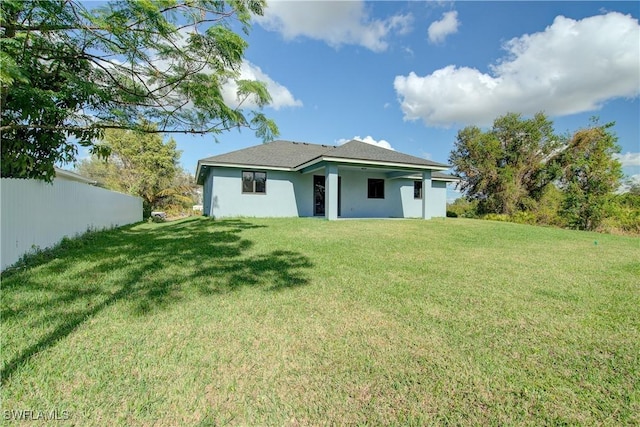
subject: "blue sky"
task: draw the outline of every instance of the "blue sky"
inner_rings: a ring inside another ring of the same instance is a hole
[[[305,2],[271,2],[264,16],[254,20],[242,73],[244,78],[256,78],[268,82],[274,101],[264,112],[278,123],[281,139],[335,145],[355,137],[388,146],[398,151],[446,163],[458,130],[467,125],[489,126],[495,117],[510,111],[531,115],[542,110],[551,117],[559,134],[587,126],[591,116],[598,115],[601,122],[615,121],[625,174],[640,179],[640,50],[639,3],[633,2]],[[182,154],[182,166],[193,174],[198,159],[262,143],[250,131],[232,131],[219,136],[219,144],[211,138],[174,135]],[[233,103],[232,88],[229,88],[229,103]]]

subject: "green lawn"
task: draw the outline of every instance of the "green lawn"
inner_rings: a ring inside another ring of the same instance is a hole
[[[30,261],[29,266],[2,274],[2,398],[3,420],[14,410],[53,411],[75,425],[421,425],[425,424],[502,425],[639,425],[640,415],[640,239],[475,220],[373,220],[328,222],[314,219],[246,219],[215,221],[201,217],[178,222],[140,225],[86,236]]]

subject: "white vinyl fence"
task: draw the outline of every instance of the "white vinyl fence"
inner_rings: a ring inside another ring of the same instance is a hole
[[[61,241],[63,237],[74,237],[82,234],[89,230],[98,230],[111,228],[141,221],[143,213],[142,199],[78,182],[57,178],[50,184],[35,180],[2,178],[0,184],[1,232],[1,270],[15,263],[26,253],[53,246]]]

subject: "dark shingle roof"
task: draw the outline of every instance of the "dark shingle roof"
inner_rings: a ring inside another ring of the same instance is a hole
[[[358,160],[365,162],[376,162],[412,165],[426,167],[446,168],[449,166],[439,163],[354,140],[350,141],[343,145],[339,146],[324,145],[278,140],[267,143],[203,159],[198,162],[198,171],[201,165],[235,165],[292,169],[308,163],[314,164],[314,160],[319,160],[323,157],[330,157],[335,159]],[[197,177],[198,184],[204,176]]]
[[[348,159],[380,162],[397,163],[413,165],[439,167],[448,168],[448,165],[443,164],[406,154],[373,145],[356,140],[351,140],[343,145],[339,146],[325,154],[327,156]]]
[[[255,166],[294,168],[299,165],[318,157],[330,150],[335,148],[335,146],[322,145],[288,141],[278,140],[267,143],[200,160],[201,163],[237,164]]]

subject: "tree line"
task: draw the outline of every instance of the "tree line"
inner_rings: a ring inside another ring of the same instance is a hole
[[[449,206],[449,215],[454,216],[481,217],[493,219],[567,227],[584,230],[615,229],[626,232],[640,233],[640,197],[637,184],[626,194],[618,194],[623,175],[621,165],[613,155],[620,152],[613,129],[614,123],[600,124],[595,117],[586,127],[567,135],[556,135],[551,120],[542,112],[528,119],[517,113],[509,113],[495,119],[490,129],[482,130],[476,126],[467,126],[459,131],[449,159],[456,175],[462,178],[459,187],[465,196]]]

